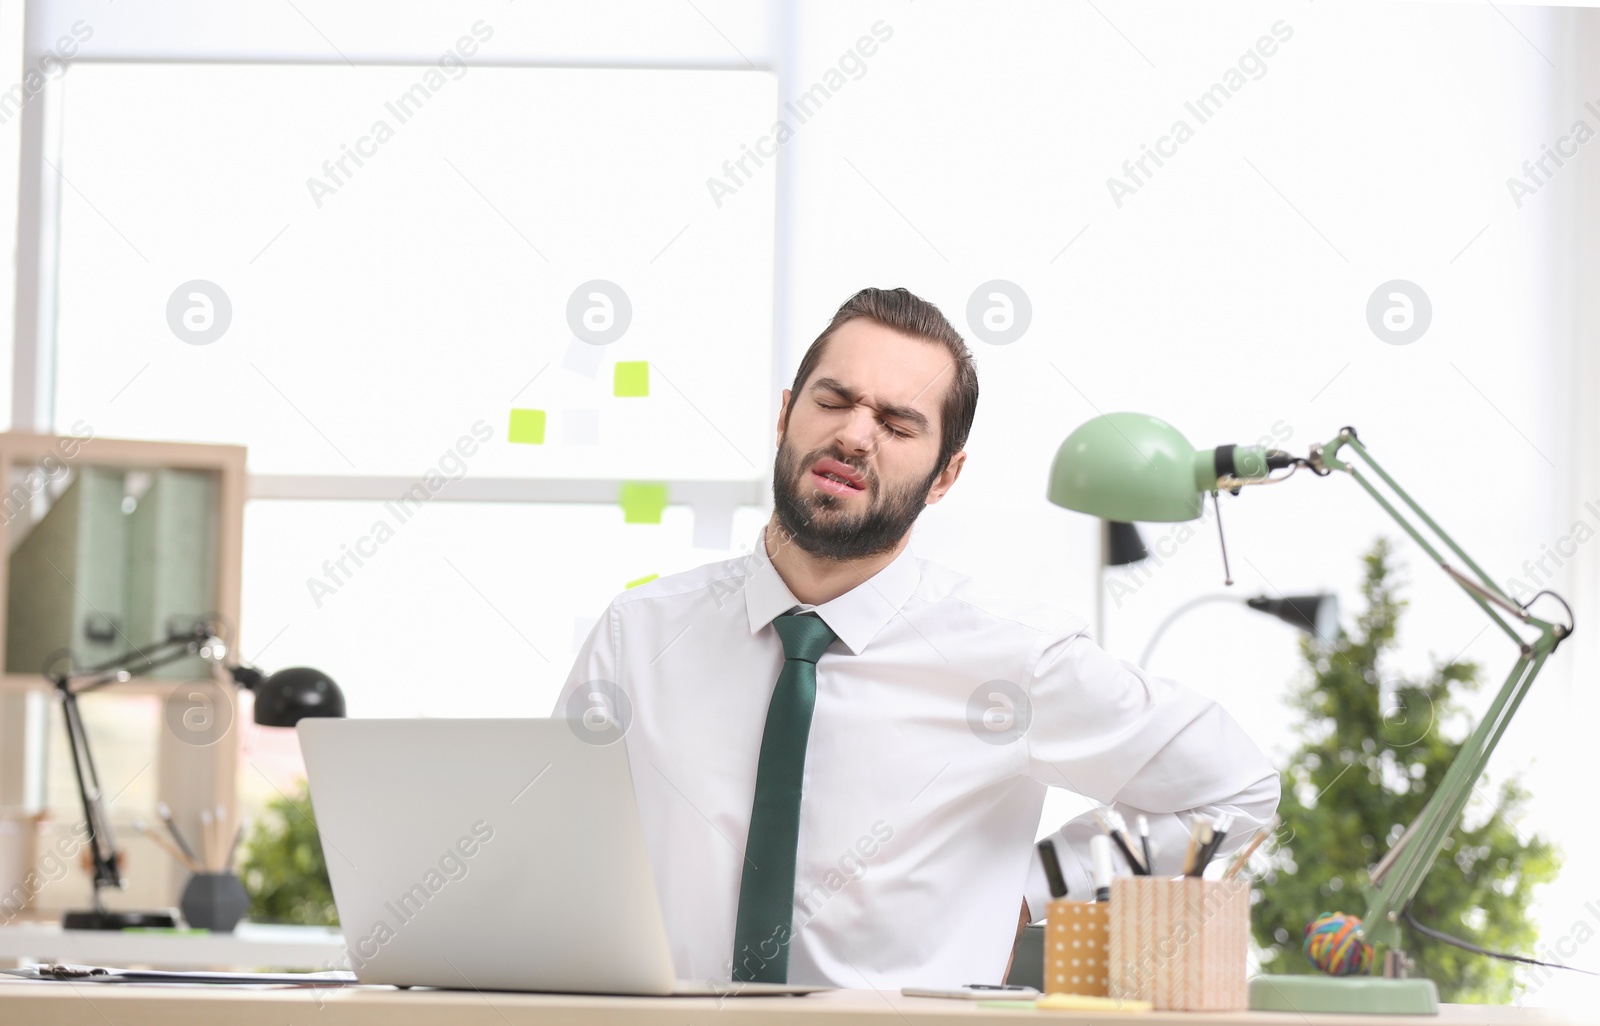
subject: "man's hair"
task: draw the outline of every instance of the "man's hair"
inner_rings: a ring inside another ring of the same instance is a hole
[[[865,318],[912,337],[944,347],[954,359],[954,376],[946,392],[941,411],[941,444],[935,471],[942,471],[954,454],[965,446],[974,417],[979,393],[975,363],[962,338],[936,306],[902,288],[888,289],[866,288],[852,296],[841,305],[828,325],[810,346],[799,364],[791,391],[791,412],[809,378],[821,360],[832,334],[844,323],[857,318]]]

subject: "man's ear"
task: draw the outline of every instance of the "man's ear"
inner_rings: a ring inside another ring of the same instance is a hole
[[[966,451],[962,450],[953,454],[945,468],[935,480],[925,501],[929,505],[936,503],[946,494],[956,481],[964,464],[966,457]]]
[[[781,445],[781,439],[786,430],[786,421],[792,390],[787,388],[783,390],[778,418],[775,445]]]

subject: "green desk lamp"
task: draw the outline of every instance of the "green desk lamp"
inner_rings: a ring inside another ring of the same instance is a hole
[[[1520,604],[1508,596],[1373,459],[1352,428],[1344,428],[1328,443],[1313,446],[1306,458],[1259,446],[1225,446],[1197,451],[1170,424],[1145,414],[1117,413],[1094,418],[1076,429],[1059,447],[1051,472],[1047,497],[1052,503],[1109,520],[1171,522],[1198,519],[1205,496],[1280,481],[1302,467],[1321,477],[1340,471],[1355,480],[1515,643],[1520,655],[1490,708],[1463,744],[1430,801],[1370,874],[1362,923],[1366,939],[1380,956],[1372,959],[1372,975],[1260,975],[1250,982],[1250,1005],[1252,1009],[1301,1012],[1397,1014],[1432,1014],[1438,1011],[1437,989],[1431,980],[1404,977],[1407,961],[1399,946],[1401,920],[1409,916],[1409,905],[1463,810],[1486,763],[1546,659],[1572,631],[1572,623],[1555,625],[1529,614],[1528,608],[1540,595]],[[1399,502],[1391,501],[1363,471],[1340,455],[1357,457]],[[1527,640],[1506,621],[1508,617],[1538,634]],[[1460,562],[1452,565],[1440,546]]]

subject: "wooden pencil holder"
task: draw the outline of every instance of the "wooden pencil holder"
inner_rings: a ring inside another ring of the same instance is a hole
[[[1246,881],[1126,876],[1113,879],[1109,936],[1109,997],[1150,1001],[1157,1010],[1236,1011],[1248,1008],[1247,962],[1249,931],[1249,886]]]
[[[1044,968],[1045,993],[1106,996],[1108,992],[1109,944],[1107,903],[1054,900],[1047,907]]]

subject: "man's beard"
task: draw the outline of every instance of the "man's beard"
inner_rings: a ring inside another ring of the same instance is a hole
[[[780,525],[804,551],[818,559],[842,562],[869,557],[892,549],[903,537],[926,506],[926,494],[940,471],[936,468],[923,481],[875,494],[882,483],[832,449],[819,450],[801,457],[788,445],[786,435],[781,440],[775,464],[773,486],[775,509]],[[833,495],[810,484],[810,468],[823,457],[834,458],[858,471],[867,482],[866,509],[855,516],[838,513],[850,499]]]

